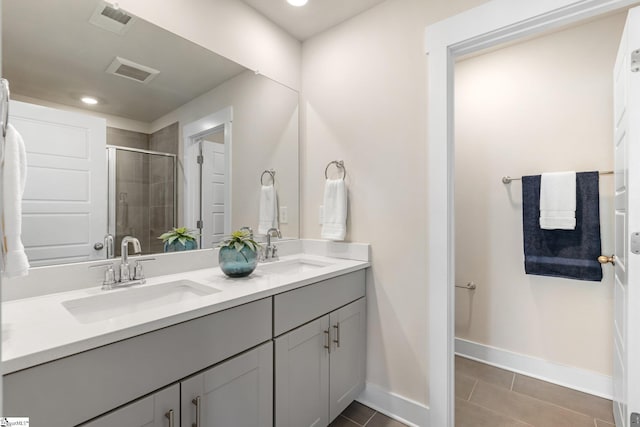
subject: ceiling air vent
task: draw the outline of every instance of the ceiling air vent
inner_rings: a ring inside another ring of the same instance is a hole
[[[104,16],[118,22],[123,25],[127,25],[132,18],[133,17],[120,10],[121,9],[116,9],[108,5],[104,7],[101,13]]]
[[[148,83],[159,74],[159,71],[154,69],[117,56],[105,71],[108,73],[147,84]]]
[[[90,23],[104,29],[121,35],[126,33],[135,20],[133,16],[128,14],[121,9],[112,5],[105,1],[99,1],[97,7],[94,11],[90,19]]]

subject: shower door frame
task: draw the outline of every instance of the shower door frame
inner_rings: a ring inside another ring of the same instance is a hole
[[[454,426],[454,305],[455,267],[454,226],[454,68],[456,58],[504,43],[591,18],[638,3],[638,0],[540,0],[533,2],[529,0],[493,0],[460,14],[428,26],[425,31],[425,52],[428,56],[428,128],[427,132],[428,252],[432,255],[427,257],[429,362],[428,366],[429,408],[427,418],[422,424],[433,426]]]
[[[177,182],[177,174],[178,170],[177,159],[177,155],[169,153],[127,147],[114,145],[106,145],[107,156],[107,194],[108,198],[107,221],[107,233],[112,235],[115,240],[116,234],[116,161],[117,163],[116,154],[117,150],[132,152],[143,154],[156,155],[173,158],[173,222],[172,227],[176,227],[178,210],[177,203],[177,191],[178,187]]]

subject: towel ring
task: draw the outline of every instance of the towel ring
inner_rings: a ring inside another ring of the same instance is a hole
[[[1,84],[2,88],[2,120],[1,124],[2,128],[2,134],[6,138],[9,115],[9,105],[10,95],[9,84],[8,80],[4,79],[0,79]]]
[[[270,169],[268,170],[264,170],[261,175],[260,180],[261,185],[265,185],[263,181],[263,179],[265,175],[266,174],[270,175],[272,180],[272,184],[275,184],[275,173],[276,173],[274,169]]]
[[[333,164],[335,164],[337,168],[342,170],[343,174],[342,179],[344,180],[346,176],[346,169],[342,160],[336,161],[338,160],[335,160],[328,163],[325,169],[325,178],[328,179],[328,171],[329,167]]]

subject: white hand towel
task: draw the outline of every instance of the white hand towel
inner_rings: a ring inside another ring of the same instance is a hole
[[[21,238],[22,212],[22,197],[25,189],[27,167],[25,146],[22,138],[12,125],[8,125],[6,137],[4,143],[4,158],[2,168],[2,213],[2,249],[4,273],[5,277],[14,277],[23,276],[28,273],[29,264]]]
[[[576,173],[573,171],[569,172],[546,173],[541,175],[540,200],[540,227],[543,229],[551,229],[574,230],[576,226]]]
[[[270,228],[278,228],[277,201],[277,194],[274,185],[263,185],[261,188],[259,211],[258,234],[266,234]]]
[[[340,241],[344,240],[346,233],[347,205],[347,190],[346,185],[343,179],[326,180],[325,184],[324,195],[323,220],[321,234],[321,238],[336,241]]]

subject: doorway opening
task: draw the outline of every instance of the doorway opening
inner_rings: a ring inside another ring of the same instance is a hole
[[[229,190],[227,183],[225,143],[224,125],[220,125],[198,138],[199,155],[197,162],[200,170],[200,217],[197,222],[200,236],[200,248],[211,248],[224,239],[230,232],[230,222],[226,213],[228,207],[225,203]]]
[[[183,160],[185,175],[184,191],[185,195],[185,223],[188,228],[197,229],[200,235],[199,247],[205,249],[214,247],[231,232],[232,198],[232,108],[228,107],[224,109],[188,124],[183,128],[184,144],[184,155]]]
[[[429,381],[430,425],[453,426],[454,414],[454,335],[455,331],[454,288],[456,282],[455,269],[454,186],[454,64],[456,58],[504,43],[530,36],[578,22],[635,4],[635,1],[592,0],[518,4],[494,0],[461,14],[429,26],[425,35],[429,79],[428,154],[428,243],[430,250],[445,254],[446,260],[433,256],[428,257],[429,303]]]
[[[454,179],[455,243],[455,329],[456,375],[464,379],[476,369],[486,369],[468,361],[473,360],[499,368],[486,370],[510,378],[504,371],[516,372],[513,382],[493,384],[489,378],[479,379],[479,385],[469,397],[457,392],[459,406],[482,403],[483,407],[508,418],[536,425],[541,417],[556,410],[563,396],[589,394],[583,401],[594,402],[575,409],[581,419],[595,418],[612,423],[613,327],[613,268],[597,264],[598,255],[614,252],[614,181],[612,173],[601,176],[587,213],[601,229],[589,242],[598,252],[591,260],[604,276],[602,280],[569,278],[573,272],[557,268],[565,277],[525,274],[523,230],[523,182],[521,176],[563,171],[613,171],[613,99],[612,74],[628,11],[624,11],[557,30],[455,59],[455,166]],[[534,414],[510,412],[496,401],[483,400],[488,393],[522,400],[523,406],[539,404],[540,411]],[[576,230],[547,232],[579,238],[585,218],[575,214],[578,224]],[[456,410],[457,420],[464,425],[465,411]],[[471,281],[477,286],[474,290],[463,287]],[[589,70],[583,69],[588,56]]]

